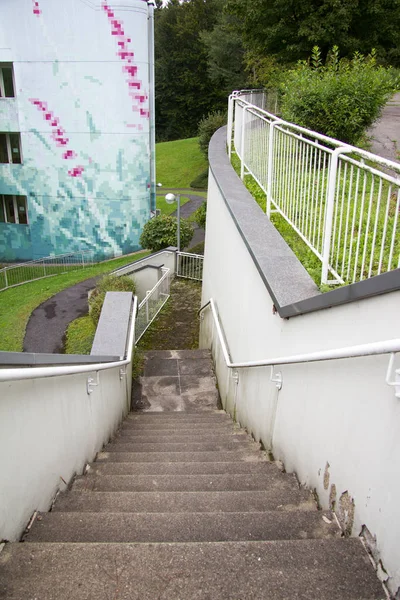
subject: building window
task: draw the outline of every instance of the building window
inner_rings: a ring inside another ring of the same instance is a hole
[[[0,194],[0,222],[22,224],[28,224],[27,207],[26,197],[14,195],[4,195]]]
[[[13,74],[13,70],[12,65],[0,65],[0,97],[15,97],[15,92]]]
[[[20,164],[22,163],[21,154],[20,133],[0,133],[0,163],[9,163]]]

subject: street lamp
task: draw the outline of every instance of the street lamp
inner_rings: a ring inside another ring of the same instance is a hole
[[[176,197],[173,193],[170,193],[166,194],[165,199],[168,204],[172,204],[177,201],[177,244],[178,252],[180,252],[180,194],[177,194]]]

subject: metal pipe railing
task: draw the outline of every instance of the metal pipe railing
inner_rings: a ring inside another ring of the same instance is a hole
[[[325,361],[376,355],[391,354],[386,377],[386,383],[392,386],[396,386],[396,397],[400,397],[400,381],[391,381],[391,375],[393,370],[394,358],[394,354],[400,352],[400,339],[395,339],[352,346],[294,355],[271,357],[253,361],[233,362],[231,358],[214,301],[212,298],[200,308],[199,312],[200,316],[206,308],[210,307],[225,361],[227,367],[231,369],[251,368],[260,367],[274,367],[280,365],[296,364]],[[282,384],[281,377],[278,383]]]
[[[135,319],[137,311],[137,297],[134,297],[132,304],[130,319],[126,358],[122,358],[120,361],[74,366],[59,366],[39,367],[0,369],[0,382],[43,378],[84,373],[91,373],[114,368],[119,367],[121,368],[132,361],[133,351],[135,339]]]

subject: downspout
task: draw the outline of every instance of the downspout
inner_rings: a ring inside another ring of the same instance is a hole
[[[150,216],[154,216],[156,209],[156,175],[155,152],[155,99],[154,54],[154,8],[155,4],[154,0],[148,0],[148,45],[149,67],[149,136],[150,158]]]

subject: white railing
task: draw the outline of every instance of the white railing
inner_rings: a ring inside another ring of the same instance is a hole
[[[285,219],[321,261],[321,284],[353,283],[400,267],[400,164],[383,158],[315,132],[287,122],[247,101],[248,95],[236,92],[229,98],[228,131],[229,156],[233,147],[241,162],[241,179],[248,173],[252,176],[266,195],[266,214],[277,213]]]
[[[158,314],[170,296],[170,269],[162,268],[162,276],[153,289],[147,292],[145,297],[139,305],[136,320],[136,343],[137,343],[151,324]]]
[[[396,369],[394,373],[394,357],[396,353],[400,352],[400,339],[395,339],[358,345],[319,351],[294,355],[271,357],[253,361],[236,362],[232,361],[222,328],[216,306],[212,298],[200,308],[199,312],[200,316],[206,308],[210,309],[223,355],[226,366],[230,369],[246,369],[260,367],[271,367],[271,381],[275,383],[279,390],[281,389],[283,382],[281,373],[274,373],[274,367],[282,365],[296,364],[334,360],[367,356],[390,354],[390,357],[386,374],[386,384],[395,388],[395,396],[400,399],[400,369]]]
[[[0,291],[8,288],[39,279],[68,272],[80,268],[85,268],[93,263],[93,255],[92,251],[81,251],[72,253],[54,256],[44,257],[40,259],[23,263],[8,266],[0,269]]]
[[[177,252],[176,273],[178,277],[190,279],[200,281],[202,281],[203,266],[204,256],[200,255],[182,252]]]

